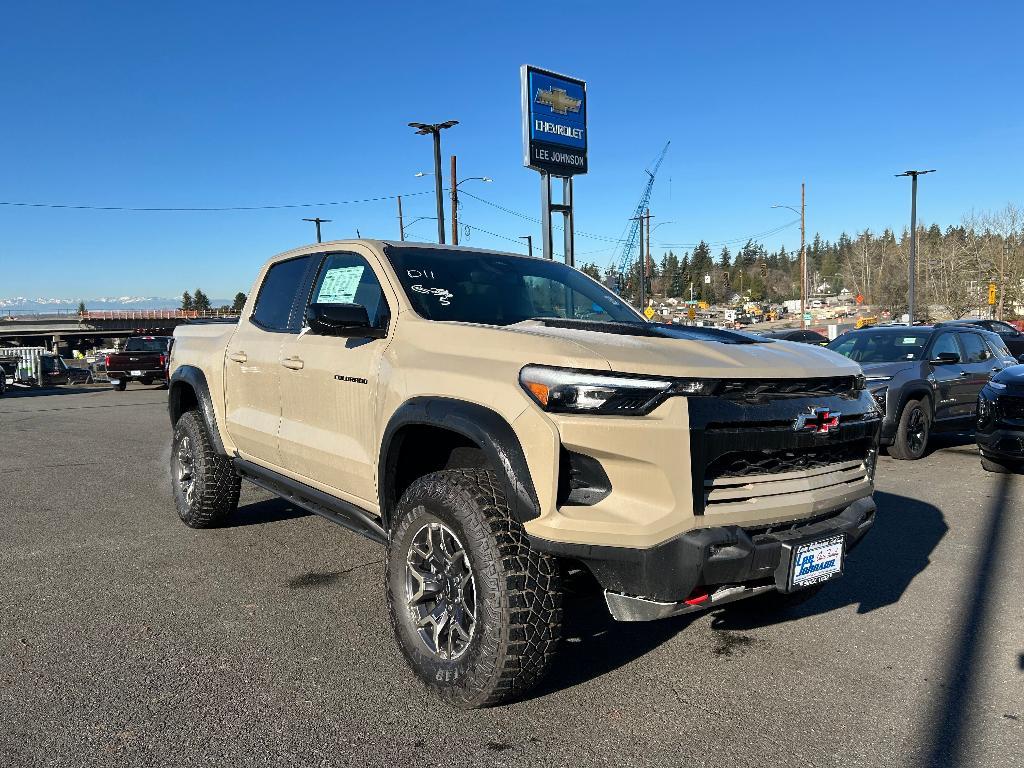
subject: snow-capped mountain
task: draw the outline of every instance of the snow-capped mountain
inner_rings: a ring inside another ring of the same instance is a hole
[[[82,299],[89,310],[132,309],[171,309],[178,308],[181,302],[180,298],[132,296],[122,296],[118,297],[103,297]],[[43,312],[61,310],[74,310],[78,308],[80,299],[37,297],[10,297],[0,299],[0,309],[9,310]],[[211,306],[216,307],[232,303],[231,299],[218,299],[211,299]]]

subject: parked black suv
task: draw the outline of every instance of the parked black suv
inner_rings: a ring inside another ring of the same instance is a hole
[[[977,407],[976,439],[981,455],[981,464],[984,469],[991,472],[1024,472],[1024,364],[1007,368],[994,376],[980,392]]]
[[[1012,355],[1020,362],[1024,362],[1021,358],[1024,354],[1024,333],[1008,323],[992,319],[962,319],[936,324],[937,326],[968,325],[980,327],[999,335]]]
[[[998,335],[976,326],[947,324],[939,326],[888,326],[849,331],[830,343],[827,347],[861,364],[867,380],[867,386],[884,415],[881,431],[881,444],[888,447],[890,457],[903,460],[916,460],[924,455],[930,434],[935,431],[971,430],[974,426],[978,395],[991,376],[1017,363]]]

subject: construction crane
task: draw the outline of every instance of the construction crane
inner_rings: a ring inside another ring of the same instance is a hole
[[[634,262],[634,251],[637,247],[641,218],[648,207],[656,175],[665,157],[671,142],[669,141],[665,145],[653,166],[652,170],[645,170],[648,176],[643,192],[630,221],[628,233],[624,241],[621,251],[617,257],[613,257],[613,264],[617,264],[619,275],[625,276]]]

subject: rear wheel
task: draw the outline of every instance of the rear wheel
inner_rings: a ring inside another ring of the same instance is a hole
[[[203,528],[215,526],[237,508],[241,480],[235,473],[231,462],[228,458],[217,453],[213,446],[204,423],[198,412],[193,410],[181,415],[175,427],[171,455],[172,488],[179,517],[188,527]]]
[[[931,413],[927,401],[911,399],[907,402],[902,410],[893,444],[889,449],[889,455],[893,458],[900,460],[918,460],[925,454],[930,433],[931,421]]]
[[[127,380],[120,380],[112,385],[113,389],[117,391],[125,391],[127,384]]]
[[[409,486],[399,503],[388,558],[387,588],[391,619],[400,649],[417,676],[427,687],[452,705],[467,708],[495,705],[521,696],[544,678],[553,657],[561,635],[562,601],[559,562],[533,549],[520,523],[513,517],[495,473],[489,470],[448,470],[424,476]]]

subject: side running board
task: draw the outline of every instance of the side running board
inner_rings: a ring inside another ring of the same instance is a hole
[[[322,492],[297,481],[243,459],[234,457],[235,468],[240,476],[294,504],[381,544],[387,544],[388,538],[386,531],[373,516],[355,505]]]

